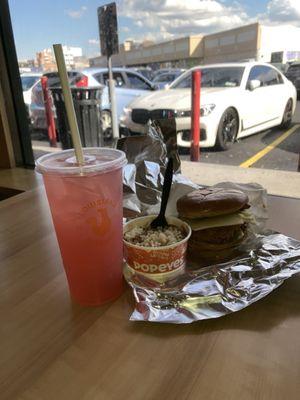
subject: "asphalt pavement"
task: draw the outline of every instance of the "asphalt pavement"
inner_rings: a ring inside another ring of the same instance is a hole
[[[216,151],[213,149],[200,149],[200,162],[214,164],[218,164],[238,166],[248,164],[248,167],[267,169],[291,171],[297,171],[300,151],[300,101],[298,101],[295,114],[293,119],[293,123],[291,127],[285,130],[277,128],[266,130],[238,141],[233,144],[232,148],[226,151]],[[182,160],[190,160],[187,150],[180,151]],[[285,133],[291,130],[291,132]]]
[[[298,100],[292,126],[285,130],[277,128],[266,130],[235,142],[229,150],[225,151],[217,151],[213,149],[200,149],[200,162],[204,163],[235,166],[242,166],[245,168],[254,168],[274,170],[293,171],[297,171],[299,159],[300,147],[300,102]],[[33,147],[35,158],[47,153],[49,151],[54,151],[57,149],[50,149],[44,133],[35,133],[32,138],[33,140]],[[180,156],[183,161],[190,161],[189,150],[184,149],[180,151]]]

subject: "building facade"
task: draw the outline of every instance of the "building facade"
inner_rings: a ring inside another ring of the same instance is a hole
[[[37,67],[38,66],[44,71],[56,71],[57,69],[54,53],[52,48],[48,48],[41,51],[36,54]],[[83,61],[82,48],[78,47],[63,46],[63,52],[67,69],[71,69],[76,68],[76,59],[81,65]]]
[[[42,69],[44,71],[54,71],[57,69],[55,60],[53,52],[51,48],[47,48],[49,49],[44,49],[40,52],[36,53],[36,60],[38,67]]]
[[[147,47],[133,48],[133,46],[120,46],[119,54],[113,56],[112,61],[114,66],[137,66],[156,65],[160,67],[165,66],[189,67],[199,64],[208,64],[222,62],[229,62],[249,60],[258,60],[266,62],[271,62],[275,53],[283,53],[281,62],[292,61],[300,56],[300,28],[294,28],[283,26],[270,27],[261,25],[257,23],[247,25],[229,30],[207,35],[194,35],[148,46]],[[106,58],[101,56],[90,59],[90,66],[106,66],[107,62]]]
[[[113,66],[140,66],[156,64],[162,65],[172,63],[173,65],[184,66],[194,61],[196,63],[201,61],[203,57],[203,47],[202,40],[203,36],[199,35],[195,35],[156,44],[147,42],[138,46],[133,44],[125,43],[120,46],[119,53],[112,56],[112,60]],[[92,67],[96,66],[103,67],[107,66],[107,59],[103,56],[99,56],[90,59],[90,66]]]

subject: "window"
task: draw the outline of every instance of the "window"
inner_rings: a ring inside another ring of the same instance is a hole
[[[177,76],[174,74],[162,74],[160,75],[153,80],[154,83],[159,82],[172,82]]]
[[[21,76],[21,80],[22,86],[23,91],[26,91],[32,88],[35,83],[40,79],[38,76]]]
[[[272,68],[266,67],[265,78],[264,85],[267,86],[276,85],[280,83],[278,74],[276,70]]]
[[[48,79],[48,87],[51,88],[60,87],[60,80],[59,75],[57,72],[53,72],[51,73],[45,73],[44,76],[46,76]],[[67,72],[68,76],[70,85],[73,85],[76,81],[80,75],[80,73],[76,72],[69,71]]]
[[[235,36],[233,35],[229,35],[231,36],[224,36],[221,38],[220,39],[220,45],[230,45],[235,43]]]
[[[158,47],[154,47],[152,50],[152,55],[158,55],[162,54],[162,49]]]
[[[115,81],[115,86],[118,87],[126,87],[124,79],[121,73],[119,72],[113,72],[113,78]],[[103,81],[105,85],[109,78],[109,76],[108,72],[104,72],[106,73],[103,73]]]
[[[254,40],[256,33],[254,30],[253,31],[249,31],[243,32],[239,34],[238,34],[237,38],[237,42],[240,43],[241,43]]]
[[[284,82],[283,81],[281,74],[274,69],[267,66],[260,65],[262,66],[255,66],[251,69],[248,80],[247,87],[248,89],[249,82],[252,80],[258,80],[261,82],[261,86],[269,86],[276,85]]]
[[[93,76],[99,83],[103,85],[104,84],[106,83],[103,81],[103,77],[102,73],[96,73],[98,74],[94,74]]]
[[[176,51],[187,51],[189,47],[189,44],[187,42],[183,42],[181,43],[176,43],[175,48],[176,46]]]
[[[201,87],[235,87],[240,86],[244,71],[244,67],[217,67],[215,68],[205,68],[201,69],[202,74],[201,81]],[[185,76],[171,88],[191,88],[191,73]]]
[[[189,73],[185,75],[173,86],[171,87],[175,89],[182,88],[191,88],[191,74],[189,71]]]
[[[133,88],[138,89],[149,90],[151,89],[150,85],[138,76],[131,73],[127,73],[127,77],[130,83],[130,86]]]
[[[271,55],[271,63],[283,63],[284,53],[285,52],[281,51],[279,52],[272,52]]]
[[[213,48],[218,46],[219,44],[219,40],[217,39],[206,39],[205,42],[205,47],[208,48]]]
[[[287,78],[299,78],[300,76],[300,64],[294,64],[296,65],[291,65],[288,70],[286,74]]]
[[[59,87],[60,85],[60,79],[58,73],[45,73],[44,76],[46,76],[48,79],[48,87],[50,88],[55,87]]]

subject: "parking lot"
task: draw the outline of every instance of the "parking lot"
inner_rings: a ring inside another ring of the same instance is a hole
[[[253,167],[257,168],[290,171],[297,171],[299,159],[300,147],[300,101],[298,101],[297,106],[292,125],[289,129],[284,130],[276,128],[264,131],[246,138],[234,143],[231,149],[226,151],[216,151],[213,149],[200,149],[200,162],[204,162],[214,164],[218,164],[240,166],[245,168],[249,168]],[[45,134],[42,135],[37,132],[33,136],[33,147],[35,158],[36,158],[50,150],[48,143],[45,139]],[[190,160],[189,152],[185,149],[180,151],[181,160]]]
[[[215,164],[231,165],[240,166],[245,168],[249,168],[253,167],[258,168],[279,170],[292,171],[297,171],[300,149],[300,101],[297,101],[297,106],[292,125],[289,129],[284,130],[275,128],[261,132],[243,139],[235,143],[230,150],[218,152],[212,149],[200,149],[200,162],[205,162]],[[181,158],[184,160],[190,160],[189,156],[186,151],[181,151]]]

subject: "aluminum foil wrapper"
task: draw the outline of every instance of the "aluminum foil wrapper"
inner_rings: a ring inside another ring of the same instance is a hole
[[[272,232],[266,232],[262,235],[257,235],[255,239],[256,243],[255,248],[245,250],[238,258],[223,264],[207,266],[196,271],[187,269],[184,273],[174,280],[167,282],[163,285],[147,281],[137,275],[130,275],[128,270],[126,277],[129,284],[132,288],[136,302],[136,306],[130,320],[135,321],[145,321],[180,324],[213,318],[217,318],[242,309],[261,299],[273,291],[287,279],[293,275],[300,272],[300,242],[284,235]]]
[[[249,225],[249,234],[246,241],[238,248],[229,261],[218,264],[214,263],[204,267],[201,262],[188,263],[185,271],[177,277],[160,284],[125,267],[124,275],[134,294],[136,305],[130,320],[182,324],[200,320],[220,317],[240,310],[263,298],[279,286],[287,279],[300,271],[300,242],[279,233],[265,230],[265,223],[267,219],[267,192],[259,185],[254,183],[246,184],[239,184],[228,182],[222,182],[215,186],[236,188],[247,193],[251,207],[250,210],[257,222]],[[124,174],[124,210],[126,217],[133,217],[159,213],[163,176],[167,159],[167,148],[159,132],[155,129],[150,129],[147,136],[125,139],[117,146],[126,152],[128,161]],[[177,199],[199,186],[177,172],[174,177],[167,211],[168,215],[177,215],[176,204]]]
[[[161,132],[157,127],[150,125],[147,135],[135,136],[120,139],[117,144],[117,148],[125,152],[128,162],[124,169],[123,180],[123,203],[124,215],[131,218],[145,215],[158,214],[160,207],[161,196],[164,174],[168,158],[168,155],[172,154],[175,164],[175,172],[166,214],[173,215],[177,214],[176,205],[177,199],[186,193],[199,187],[184,176],[180,174],[180,160],[176,148],[172,143],[169,132],[166,141]]]

